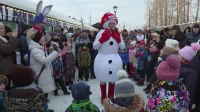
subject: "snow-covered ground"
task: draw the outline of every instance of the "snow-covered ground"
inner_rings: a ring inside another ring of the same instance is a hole
[[[49,94],[50,102],[48,105],[49,105],[49,108],[54,110],[54,112],[65,112],[65,111],[70,104],[71,104],[72,100],[73,100],[72,95],[63,95],[62,90],[59,90],[59,95],[61,96],[56,96],[56,98],[53,94],[53,92]],[[90,89],[92,93],[92,95],[90,97],[91,101],[99,107],[101,111],[103,108],[102,104],[101,106],[100,97],[101,97],[100,86],[99,87],[100,82],[98,80],[94,79],[92,81],[90,78],[88,82],[86,82],[89,86],[90,84]],[[135,92],[140,94],[144,97],[145,101],[147,100],[146,95],[143,91],[143,90],[146,86],[147,85],[139,87],[136,84],[135,86]],[[78,78],[77,79],[77,74],[76,74],[76,78],[74,82],[75,83]],[[77,73],[78,71],[75,72]]]

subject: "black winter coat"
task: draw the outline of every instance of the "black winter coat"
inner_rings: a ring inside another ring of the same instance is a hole
[[[176,35],[175,34],[174,39],[178,41],[179,43],[179,45],[180,49],[181,49],[186,46],[187,38],[185,34],[179,30],[177,30]]]
[[[181,66],[180,73],[179,79],[180,78],[184,78],[184,81],[183,82],[187,89],[190,95],[190,100],[189,109],[193,108],[192,107],[192,105],[195,101],[196,100],[198,102],[200,102],[200,97],[199,95],[200,93],[196,92],[199,90],[200,81],[199,83],[200,79],[200,75],[199,77],[200,69],[200,58],[197,56],[195,56],[191,62],[187,64]]]
[[[157,53],[149,53],[149,55],[147,59],[146,66],[146,71],[154,71],[154,68],[158,60],[158,58],[160,54],[160,52],[155,52]]]
[[[151,84],[155,84],[158,79],[156,74],[156,70],[158,66],[161,62],[165,61],[166,59],[169,55],[164,55],[159,57],[157,62],[154,68],[154,72],[149,81]]]

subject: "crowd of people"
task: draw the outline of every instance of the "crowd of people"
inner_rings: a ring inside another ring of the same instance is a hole
[[[51,112],[55,111],[48,108],[48,93],[53,92],[55,96],[58,96],[58,89],[61,88],[64,95],[68,95],[72,94],[73,100],[71,105],[69,105],[65,112],[99,112],[101,111],[96,105],[91,102],[89,96],[93,93],[89,90],[91,86],[82,81],[88,81],[96,78],[100,81],[101,95],[101,102],[105,108],[102,111],[105,112],[159,112],[198,112],[200,107],[199,87],[200,87],[199,75],[200,71],[200,56],[199,52],[200,48],[199,42],[200,38],[200,25],[196,22],[192,28],[187,27],[183,33],[179,26],[175,25],[171,28],[166,28],[160,31],[154,29],[146,30],[141,29],[128,31],[125,29],[119,33],[116,25],[118,21],[116,17],[110,13],[106,13],[103,17],[102,21],[104,29],[97,32],[91,32],[84,28],[78,28],[74,31],[70,27],[67,32],[61,28],[59,33],[55,32],[48,34],[45,29],[47,25],[44,20],[47,13],[43,14],[39,11],[34,20],[34,26],[23,25],[21,33],[17,30],[12,33],[12,29],[0,22],[0,112]],[[135,90],[135,84],[138,86],[144,86],[147,81],[147,86],[144,90],[148,99],[146,108],[144,99]],[[106,82],[109,82],[108,97],[106,91]],[[115,72],[114,68],[120,69],[121,65],[124,68]],[[117,64],[122,63],[118,68],[111,63]],[[77,71],[78,73],[78,79],[74,78]],[[108,66],[109,70],[103,70]],[[20,59],[17,57],[19,51]],[[102,71],[97,73],[98,69]],[[78,83],[74,83],[75,79]],[[46,11],[49,12],[50,8]]]
[[[89,99],[90,92],[89,85],[83,82],[73,84],[75,77],[76,68],[78,68],[78,81],[82,81],[84,76],[85,81],[91,79],[95,79],[94,66],[94,60],[98,52],[97,50],[94,50],[93,45],[97,31],[92,36],[87,29],[76,29],[75,33],[68,32],[64,31],[59,34],[54,34],[52,40],[45,45],[45,38],[42,34],[42,30],[35,32],[30,32],[32,27],[28,25],[25,25],[21,34],[19,36],[16,30],[12,35],[12,30],[1,22],[0,29],[1,36],[0,40],[1,44],[0,48],[1,54],[1,60],[0,67],[1,71],[0,80],[1,103],[0,105],[2,112],[6,110],[13,111],[17,108],[19,111],[24,109],[32,111],[54,111],[52,110],[48,110],[47,101],[48,103],[48,93],[54,90],[54,95],[58,96],[58,89],[55,88],[61,88],[64,95],[71,95],[67,88],[68,85],[72,92],[72,96],[74,99],[73,104],[66,109],[66,112],[77,112],[79,108],[72,106],[81,103],[90,105],[83,108],[88,111],[95,112],[99,111],[98,107],[92,103]],[[123,62],[123,69],[126,71],[120,70],[117,74],[118,80],[115,86],[115,99],[107,99],[102,103],[105,107],[104,111],[109,112],[119,111],[122,112],[129,111],[125,109],[144,111],[163,111],[169,108],[181,111],[196,111],[199,106],[199,93],[198,89],[199,85],[199,67],[200,61],[198,51],[200,48],[198,41],[200,39],[200,35],[199,31],[200,27],[197,22],[193,27],[191,32],[183,33],[177,25],[173,26],[172,29],[166,28],[162,31],[158,32],[152,29],[148,31],[144,31],[141,29],[129,32],[124,29],[121,34],[126,45],[125,49],[119,50],[119,54]],[[140,96],[135,93],[133,81],[135,81],[137,86],[143,86],[145,81],[148,83],[147,87],[143,89],[148,95],[147,107],[143,109],[144,101]],[[16,53],[17,49],[21,55],[21,64],[17,64],[16,59]],[[134,96],[132,100],[131,99],[121,100],[122,97],[127,97]],[[35,27],[42,26],[43,23],[38,23],[33,26]],[[30,42],[27,42],[27,34],[31,38]],[[110,101],[118,104],[113,106]],[[21,105],[27,103],[27,108]],[[36,79],[35,74],[39,74]],[[167,100],[170,96],[171,100]],[[137,103],[138,107],[134,107]],[[29,99],[33,97],[35,99]],[[28,99],[27,101],[22,99]],[[168,102],[168,108],[166,106]],[[40,105],[39,107],[35,105]]]

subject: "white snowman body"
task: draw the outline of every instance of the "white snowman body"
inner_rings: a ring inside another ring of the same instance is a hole
[[[121,43],[117,43],[117,41],[112,37],[107,41],[101,44],[98,40],[101,38],[102,34],[105,30],[101,30],[97,35],[93,45],[94,49],[97,49],[98,51],[98,53],[95,59],[94,64],[94,71],[97,79],[102,82],[115,82],[117,79],[116,75],[118,71],[123,69],[122,66],[122,60],[119,55],[118,52],[119,48],[122,49],[126,48],[125,47],[125,45],[121,37]]]

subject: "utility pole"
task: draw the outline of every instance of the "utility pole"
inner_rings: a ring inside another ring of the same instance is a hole
[[[90,14],[90,21],[89,22],[91,26],[91,12]]]

